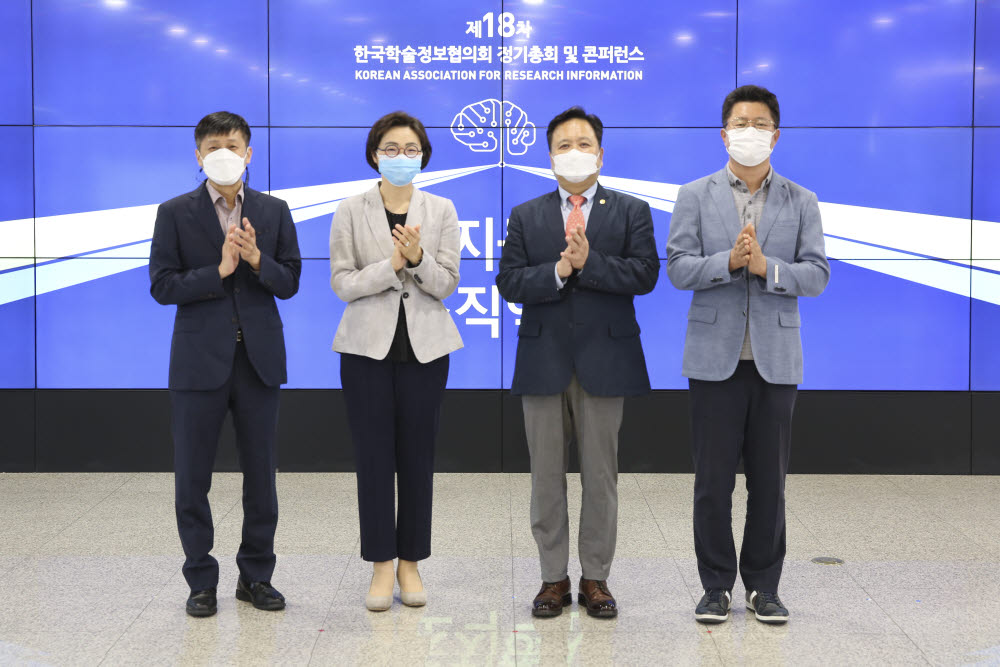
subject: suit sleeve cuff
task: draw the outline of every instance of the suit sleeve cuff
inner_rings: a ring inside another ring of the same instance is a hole
[[[743,269],[738,269],[734,272],[729,271],[729,250],[716,253],[709,258],[706,269],[706,275],[708,280],[711,285],[720,285],[742,279],[743,274]]]
[[[766,283],[766,291],[778,294],[785,294],[788,290],[788,285],[787,281],[791,278],[787,271],[787,265],[780,261],[769,257],[765,257],[766,263],[766,271],[765,275]]]
[[[251,270],[261,283],[269,288],[273,288],[273,279],[277,262],[270,256],[261,253],[259,270],[254,271],[251,266]]]
[[[205,274],[203,291],[205,299],[214,299],[224,297],[225,295],[224,279],[219,274],[218,265],[213,265],[209,267],[205,267]]]
[[[421,260],[419,264],[411,264],[408,259],[402,271],[414,277],[414,279],[418,284],[422,284],[427,273],[432,270],[436,264],[436,260],[428,251],[424,250]]]

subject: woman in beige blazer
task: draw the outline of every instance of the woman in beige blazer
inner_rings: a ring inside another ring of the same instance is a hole
[[[414,177],[430,160],[431,146],[421,121],[398,111],[377,120],[367,137],[366,160],[383,178],[374,188],[341,202],[332,221],[330,236],[331,284],[336,295],[348,304],[338,327],[332,348],[341,354],[341,379],[356,456],[362,558],[375,564],[365,606],[376,612],[391,607],[395,580],[399,581],[401,601],[408,606],[422,606],[427,600],[416,563],[430,555],[434,451],[440,405],[447,380],[450,353],[462,347],[460,334],[442,301],[456,290],[459,279],[460,233],[456,209],[450,200],[420,191],[411,184]],[[398,487],[398,514],[395,508],[395,483]],[[398,557],[398,567],[394,577],[393,560]]]

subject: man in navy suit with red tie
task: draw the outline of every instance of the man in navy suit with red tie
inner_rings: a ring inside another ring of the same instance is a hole
[[[243,535],[236,561],[240,572],[235,596],[261,610],[283,610],[285,598],[269,584],[276,560],[273,545],[277,521],[276,470],[276,434],[280,385],[287,381],[283,327],[274,298],[288,299],[298,292],[301,263],[295,228],[286,202],[248,188],[242,178],[252,157],[250,126],[241,116],[219,111],[203,118],[195,128],[196,156],[208,179],[195,190],[159,205],[150,253],[151,294],[160,304],[177,306],[170,357],[169,380],[175,453],[175,501],[179,533],[186,559],[182,570],[192,592],[185,608],[192,617],[212,616],[217,610],[218,563],[210,554],[215,533],[208,498],[220,430],[227,411],[232,412],[243,476]]]
[[[657,281],[659,266],[649,205],[635,197],[602,188],[598,181],[603,158],[603,125],[598,117],[575,106],[552,119],[546,132],[557,189],[512,209],[496,282],[501,295],[509,302],[523,304],[511,393],[521,396],[532,475],[531,524],[540,555],[542,586],[531,607],[536,617],[556,617],[573,600],[568,572],[569,526],[566,493],[569,442],[575,439],[579,454],[583,495],[579,531],[579,553],[582,573],[577,598],[591,617],[614,618],[619,610],[607,584],[617,541],[617,449],[625,397],[648,393],[650,386],[632,298],[652,291]]]

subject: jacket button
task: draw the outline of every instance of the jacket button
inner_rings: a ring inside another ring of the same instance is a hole
[[[747,314],[745,310],[743,312],[742,310],[742,314],[745,318],[747,315]]]
[[[240,293],[240,288],[238,287],[236,287],[234,291],[235,291],[236,294]]]
[[[404,299],[409,297],[409,293],[408,292],[404,292],[402,296]]]
[[[237,324],[238,322],[238,318],[234,317],[231,320],[231,321],[233,324]]]

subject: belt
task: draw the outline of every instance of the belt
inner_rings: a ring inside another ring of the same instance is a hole
[[[238,343],[243,342],[243,336],[242,329],[238,329],[236,335],[236,340]]]

